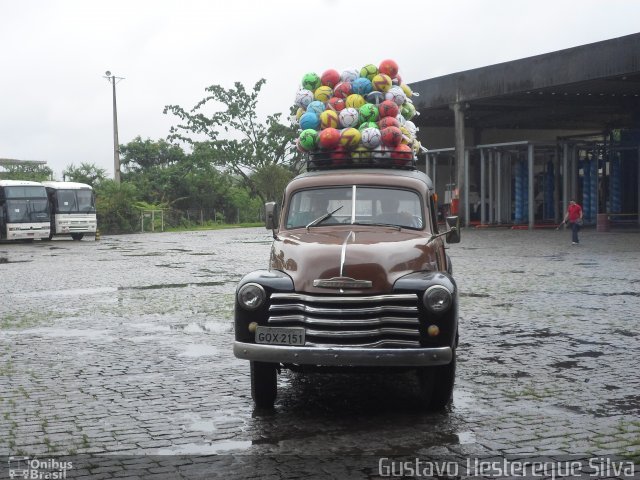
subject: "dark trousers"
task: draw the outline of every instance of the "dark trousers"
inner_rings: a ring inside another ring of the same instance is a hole
[[[572,242],[579,243],[578,235],[579,229],[580,231],[580,226],[578,223],[574,222],[573,223],[569,223],[572,231]]]

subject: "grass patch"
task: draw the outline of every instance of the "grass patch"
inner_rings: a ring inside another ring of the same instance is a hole
[[[261,222],[255,222],[253,223],[227,224],[210,223],[203,225],[196,225],[187,227],[185,226],[181,226],[165,228],[165,232],[178,232],[193,231],[216,230],[227,229],[240,228],[244,228],[263,227],[265,223]]]

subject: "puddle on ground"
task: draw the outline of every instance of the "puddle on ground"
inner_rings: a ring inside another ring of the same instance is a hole
[[[150,290],[170,288],[184,288],[193,286],[194,287],[198,287],[215,286],[224,285],[227,281],[215,281],[213,282],[187,283],[171,284],[163,284],[140,286],[128,286],[124,287],[122,286],[118,287],[118,290]]]
[[[452,406],[457,410],[471,410],[472,408],[477,410],[478,406],[474,395],[469,392],[455,388],[454,387]]]
[[[204,344],[189,344],[186,348],[182,353],[178,354],[179,357],[185,357],[196,358],[206,356],[214,356],[219,354],[219,350],[215,347],[210,345]]]
[[[25,335],[41,335],[41,336],[57,338],[59,337],[64,338],[83,338],[95,340],[114,341],[108,330],[69,329],[40,327],[38,328],[28,329],[15,332],[22,336]]]
[[[0,264],[19,263],[30,263],[34,260],[9,260],[9,259],[4,257],[0,257]]]
[[[474,432],[470,431],[465,431],[467,432],[458,432],[457,435],[459,444],[463,445],[472,444],[476,443],[476,437]]]
[[[115,292],[118,290],[113,287],[96,287],[94,288],[84,288],[61,290],[43,291],[20,293],[16,295],[33,298],[36,297],[46,297],[53,296],[57,297],[66,296],[81,296],[102,294]]]
[[[156,453],[158,455],[211,455],[230,452],[240,450],[246,450],[250,448],[252,444],[252,441],[232,440],[225,440],[207,444],[197,443],[185,444],[167,448],[158,449]]]

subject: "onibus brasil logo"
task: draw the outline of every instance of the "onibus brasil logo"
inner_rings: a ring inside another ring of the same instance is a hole
[[[71,461],[62,461],[52,458],[44,459],[32,458],[25,456],[10,456],[8,460],[9,474],[10,479],[54,480],[61,480],[67,478],[67,471],[72,469],[73,465]]]

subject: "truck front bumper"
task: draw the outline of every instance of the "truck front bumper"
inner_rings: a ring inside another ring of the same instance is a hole
[[[386,349],[382,348],[357,348],[349,347],[331,348],[283,346],[246,343],[235,341],[234,346],[234,354],[237,358],[254,361],[289,364],[327,366],[355,366],[416,367],[446,365],[452,361],[452,349],[448,347]]]

